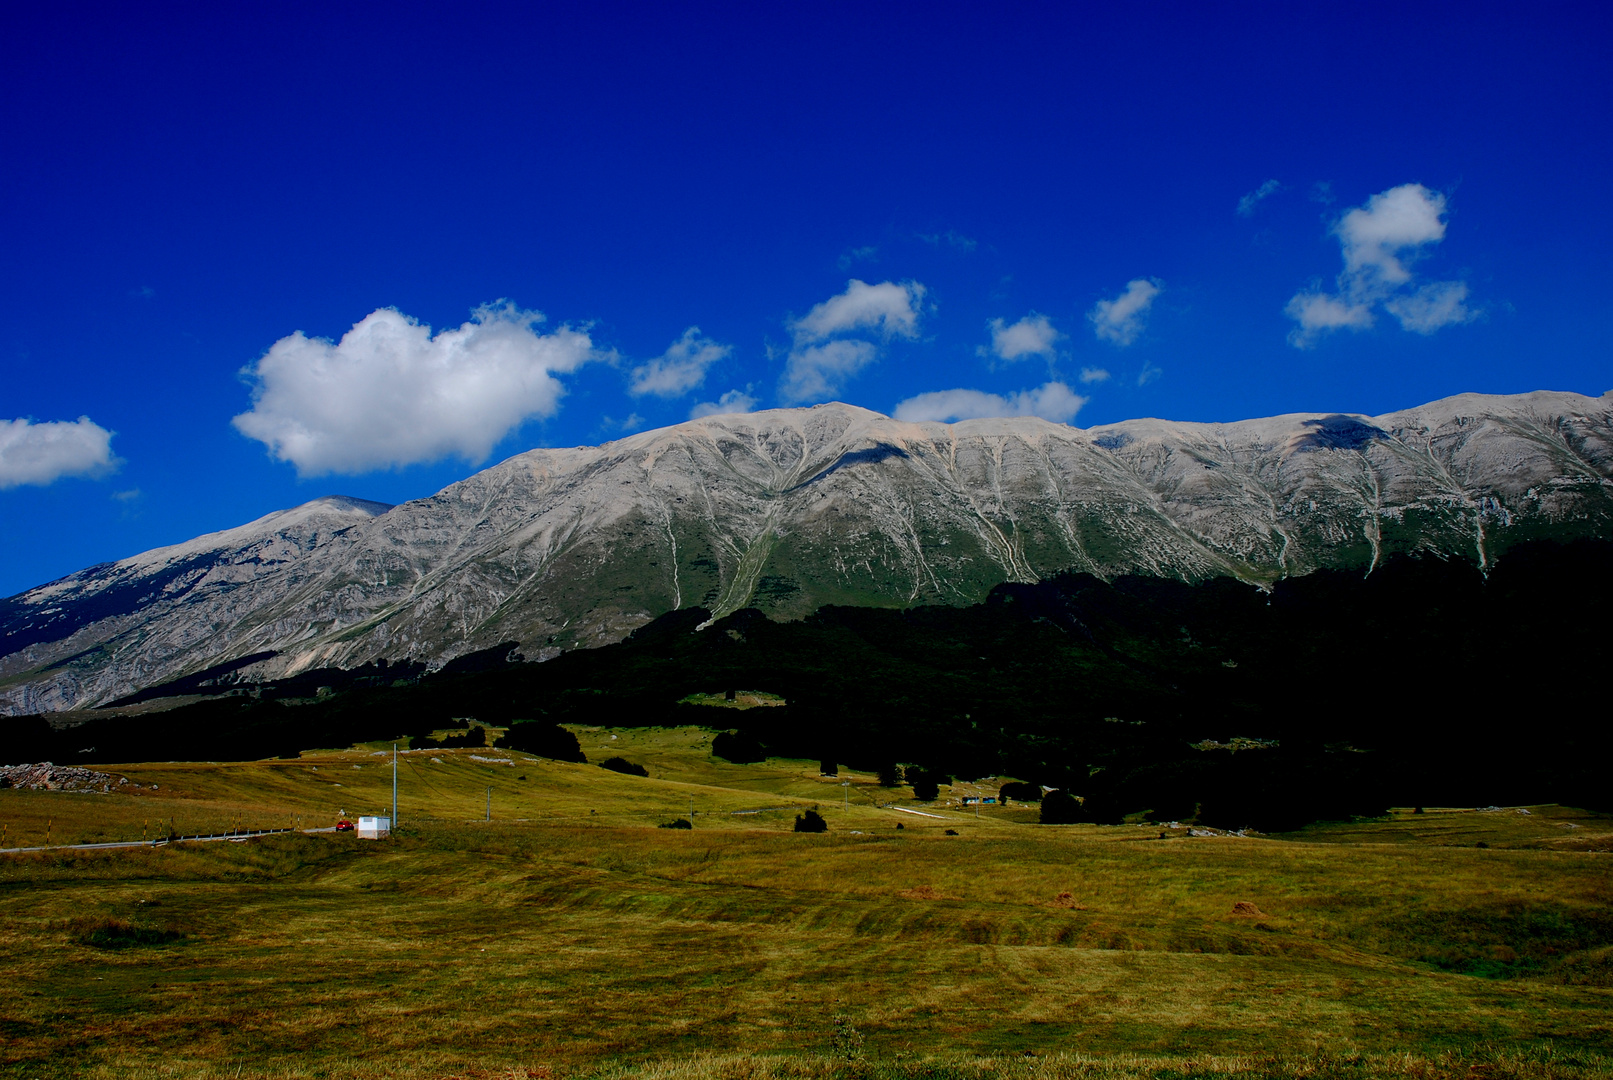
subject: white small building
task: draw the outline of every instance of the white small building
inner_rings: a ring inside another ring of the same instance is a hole
[[[357,837],[363,839],[381,839],[390,836],[391,819],[387,817],[362,816],[358,819],[356,831]]]

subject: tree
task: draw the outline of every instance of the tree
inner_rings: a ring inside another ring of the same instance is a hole
[[[911,768],[906,771],[906,779],[912,786],[915,799],[923,802],[935,801],[939,796],[939,784],[949,783],[951,778],[945,774],[927,769]]]
[[[1021,782],[1009,782],[1002,785],[999,791],[999,797],[1005,804],[1011,799],[1021,802],[1033,803],[1042,801],[1042,793],[1039,785]]]
[[[1041,802],[1040,823],[1045,824],[1068,824],[1075,823],[1081,819],[1081,803],[1071,794],[1062,790],[1056,790],[1045,795]]]
[[[794,823],[794,832],[819,833],[826,832],[828,828],[827,822],[814,810],[808,810],[797,816]]]
[[[888,762],[878,767],[878,784],[883,787],[893,788],[903,783],[904,775],[902,768],[894,762]]]
[[[820,764],[820,775],[825,776],[838,776],[838,767],[837,763],[831,760],[823,760]]]

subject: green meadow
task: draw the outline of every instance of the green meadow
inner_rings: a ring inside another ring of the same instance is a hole
[[[591,761],[618,754],[649,769],[649,779],[492,749],[417,751],[398,755],[400,831],[386,842],[327,832],[125,849],[0,855],[0,1075],[27,1077],[601,1076],[658,1078],[961,1077],[1416,1076],[1613,1076],[1613,820],[1562,807],[1396,810],[1390,817],[1275,836],[1192,836],[1185,827],[1037,825],[1035,807],[964,807],[958,800],[994,784],[955,784],[934,804],[915,804],[860,772],[821,778],[817,762],[778,760],[738,766],[710,756],[709,730],[574,728]],[[233,829],[330,826],[338,817],[390,812],[390,743],[247,763],[153,763],[103,768],[136,783],[110,795],[0,790],[5,846],[109,841]],[[794,833],[795,815],[815,806],[830,825],[826,834]]]

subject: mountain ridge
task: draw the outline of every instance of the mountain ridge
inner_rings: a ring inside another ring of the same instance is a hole
[[[8,599],[0,607],[0,711],[27,712],[93,706],[148,685],[254,653],[274,653],[253,670],[267,676],[386,657],[437,662],[505,640],[522,640],[533,659],[614,640],[670,609],[705,606],[715,618],[750,605],[789,619],[828,604],[892,606],[978,602],[993,585],[1075,571],[1198,579],[1226,575],[1260,583],[1326,566],[1373,569],[1389,551],[1419,551],[1486,564],[1521,539],[1613,535],[1613,397],[1540,391],[1510,396],[1466,394],[1387,414],[1302,413],[1214,424],[1142,418],[1081,429],[1027,417],[910,424],[848,404],[707,417],[594,446],[527,450],[429,496],[395,506],[330,496],[237,527],[82,571]]]

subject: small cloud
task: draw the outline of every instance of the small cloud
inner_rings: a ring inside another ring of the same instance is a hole
[[[892,336],[915,337],[920,304],[925,291],[923,286],[911,281],[899,284],[887,281],[873,286],[853,278],[845,291],[813,307],[807,315],[790,325],[797,343],[808,343],[822,340],[836,334],[851,331],[877,331],[887,338]]]
[[[1406,184],[1372,196],[1365,206],[1354,208],[1343,215],[1332,231],[1340,238],[1346,273],[1393,285],[1404,284],[1412,278],[1401,257],[1416,258],[1426,245],[1436,244],[1444,238],[1446,202],[1444,195],[1417,184]],[[1369,287],[1377,282],[1368,279],[1364,284]]]
[[[150,299],[156,296],[156,290],[147,284],[130,290],[129,295],[132,297],[144,299]]]
[[[1028,356],[1041,356],[1051,361],[1055,358],[1055,343],[1061,336],[1046,316],[1032,313],[1012,324],[1007,324],[1000,318],[991,319],[988,325],[993,336],[989,352],[984,346],[976,351],[981,355],[994,355],[1002,360],[1012,362]]]
[[[928,234],[921,233],[916,234],[918,239],[932,246],[937,247],[944,245],[966,252],[973,252],[978,246],[978,242],[974,239],[950,230],[944,233]]]
[[[839,268],[843,271],[860,262],[878,262],[878,246],[868,245],[849,250],[841,255],[837,261]]]
[[[1331,205],[1337,200],[1333,192],[1331,183],[1326,181],[1317,181],[1312,185],[1308,196],[1311,201],[1326,205]]]
[[[1154,366],[1145,360],[1143,367],[1136,380],[1136,385],[1139,387],[1145,386],[1154,381],[1163,374],[1162,369]]]
[[[1363,304],[1352,304],[1335,296],[1313,291],[1294,295],[1285,308],[1285,314],[1300,324],[1288,334],[1290,343],[1299,348],[1310,348],[1319,336],[1337,329],[1361,330],[1373,325],[1374,320],[1370,307]]]
[[[1246,217],[1252,216],[1257,205],[1266,198],[1282,190],[1283,185],[1276,179],[1268,179],[1257,188],[1241,197],[1237,205],[1236,212],[1239,216]]]
[[[1080,373],[1079,378],[1082,383],[1091,384],[1108,381],[1111,377],[1111,373],[1107,369],[1086,367]]]
[[[836,393],[843,384],[877,358],[879,349],[866,339],[841,335],[876,335],[886,341],[896,337],[915,338],[925,286],[915,282],[868,284],[853,278],[843,292],[813,307],[806,315],[790,324],[794,340],[781,382],[780,397],[788,404],[824,399]]]
[[[864,340],[839,339],[791,352],[780,388],[780,397],[787,403],[800,403],[812,400],[823,400],[833,395],[852,377],[875,360],[878,352],[876,346]]]
[[[758,400],[747,392],[752,388],[747,384],[746,391],[730,390],[719,397],[717,401],[699,403],[690,410],[689,419],[693,420],[708,416],[728,414],[742,414],[754,411]]]
[[[231,421],[241,433],[266,445],[272,457],[293,464],[300,475],[353,474],[455,457],[474,463],[484,460],[499,441],[527,420],[556,414],[566,387],[555,377],[599,358],[587,333],[566,326],[544,335],[536,330],[544,316],[507,303],[479,307],[462,326],[437,332],[391,307],[367,315],[337,342],[296,333],[275,342],[261,359],[241,372],[252,388],[253,407]]]
[[[900,402],[892,413],[896,419],[907,422],[952,422],[969,419],[994,417],[1035,416],[1058,423],[1070,423],[1088,399],[1075,393],[1063,382],[1049,382],[1040,387],[1005,396],[969,389],[957,389],[924,393]]]
[[[1310,348],[1322,336],[1338,329],[1362,330],[1375,324],[1373,309],[1380,306],[1397,318],[1405,330],[1427,335],[1444,326],[1470,321],[1478,314],[1465,306],[1469,290],[1464,282],[1447,281],[1415,286],[1412,265],[1446,237],[1446,196],[1413,182],[1372,195],[1364,205],[1345,212],[1330,230],[1339,241],[1344,267],[1336,279],[1337,293],[1326,293],[1316,286],[1293,296],[1284,311],[1299,324],[1288,336],[1295,348]]]
[[[1407,295],[1400,296],[1386,303],[1385,308],[1398,319],[1404,329],[1424,335],[1432,334],[1441,327],[1469,322],[1479,314],[1465,306],[1469,288],[1464,282],[1443,281],[1428,284]]]
[[[141,498],[143,492],[138,488],[111,493],[111,498],[117,501],[125,503],[131,503]]]
[[[1096,336],[1122,347],[1129,346],[1141,332],[1149,309],[1154,299],[1162,289],[1157,282],[1145,279],[1135,279],[1128,283],[1125,291],[1114,300],[1099,300],[1088,314],[1088,319],[1092,322]]]
[[[692,326],[659,357],[632,369],[628,393],[634,396],[651,395],[670,398],[680,396],[702,384],[710,366],[731,354],[731,347],[701,336],[699,328]]]
[[[0,490],[24,485],[47,486],[59,479],[70,477],[97,477],[113,473],[121,463],[110,451],[110,441],[114,433],[102,428],[84,415],[74,422],[58,421],[36,423],[29,419],[0,420]]]

